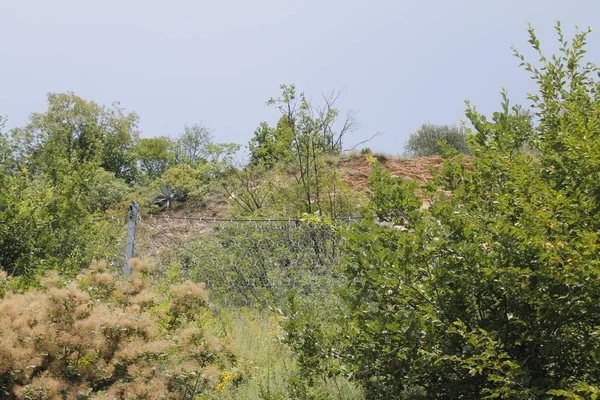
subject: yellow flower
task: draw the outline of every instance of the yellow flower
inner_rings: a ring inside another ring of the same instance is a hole
[[[232,376],[229,371],[224,371],[221,375],[221,382],[216,386],[215,390],[220,393],[224,392],[226,388],[226,385],[232,380]]]

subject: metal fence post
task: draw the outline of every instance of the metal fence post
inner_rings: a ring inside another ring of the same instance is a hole
[[[127,242],[126,247],[124,268],[123,269],[125,276],[131,276],[131,266],[129,265],[129,261],[134,255],[136,230],[137,220],[139,213],[139,207],[136,202],[132,201],[129,206],[127,212],[126,220],[127,224]]]

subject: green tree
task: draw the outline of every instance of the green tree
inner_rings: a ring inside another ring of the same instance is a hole
[[[7,171],[9,162],[10,162],[12,157],[12,153],[7,135],[3,132],[6,122],[6,117],[0,115],[0,176]]]
[[[410,135],[405,145],[405,155],[413,157],[421,157],[442,155],[446,146],[461,153],[468,155],[470,154],[469,146],[467,142],[467,134],[464,129],[455,126],[441,125],[423,124],[418,130]]]
[[[320,153],[335,155],[341,154],[344,136],[355,129],[358,125],[355,112],[348,111],[344,120],[338,121],[339,111],[335,106],[341,92],[334,91],[323,95],[321,104],[310,102],[303,92],[297,93],[295,85],[281,85],[282,95],[278,98],[270,98],[266,104],[279,108],[281,116],[276,127],[271,129],[264,121],[257,129],[249,145],[251,164],[256,165],[260,163],[271,165],[281,161],[289,161],[298,150],[298,141],[302,142],[309,141]]]
[[[111,164],[119,170],[107,171],[107,160],[118,160],[109,152],[122,146],[124,152],[136,135],[132,131],[134,114],[125,117],[121,110],[115,107],[107,109],[85,101],[71,94],[58,95],[49,95],[49,109],[43,114],[32,114],[29,125],[0,135],[0,142],[3,165],[0,180],[2,187],[0,194],[0,268],[12,275],[22,275],[30,277],[39,272],[52,269],[73,273],[88,265],[93,257],[106,256],[112,247],[109,243],[114,240],[114,235],[105,230],[106,224],[92,222],[96,214],[108,208],[125,196],[128,189],[124,181],[114,176],[125,171],[121,162]]]
[[[291,156],[291,149],[293,138],[293,133],[287,124],[285,124],[286,119],[282,116],[276,128],[270,128],[266,122],[262,122],[255,131],[254,135],[249,144],[250,160],[250,165],[263,165],[270,168],[279,162],[285,162],[290,160]]]
[[[584,60],[586,38],[590,31],[579,32],[568,43],[557,24],[561,53],[549,58],[542,53],[534,30],[529,28],[530,42],[539,55],[539,65],[530,64],[520,52],[515,52],[539,86],[539,92],[530,96],[537,125],[532,128],[531,119],[518,107],[511,107],[504,92],[501,110],[488,119],[469,106],[466,114],[472,125],[472,156],[469,169],[462,156],[451,156],[428,189],[430,206],[424,210],[421,199],[415,195],[416,183],[394,178],[377,167],[372,179],[374,193],[363,221],[345,232],[349,255],[343,273],[348,282],[339,291],[343,304],[339,317],[325,323],[300,326],[288,324],[288,337],[306,369],[333,359],[338,362],[337,373],[346,373],[364,386],[368,398],[505,398],[518,399],[595,397],[600,383],[600,347],[596,339],[600,332],[600,260],[598,256],[600,196],[598,177],[600,173],[600,93],[599,68]]]
[[[311,103],[303,93],[297,94],[295,85],[281,85],[282,93],[280,97],[271,99],[266,103],[279,109],[281,116],[276,127],[271,129],[266,123],[261,124],[249,146],[251,166],[271,167],[279,163],[295,181],[293,197],[301,200],[301,205],[296,211],[302,213],[325,212],[336,207],[328,207],[328,181],[332,181],[331,171],[323,160],[324,156],[338,155],[342,152],[343,137],[357,126],[354,112],[349,112],[341,125],[336,123],[340,112],[334,107],[340,93],[336,92],[323,96],[323,105]]]
[[[105,257],[112,260],[112,251],[117,241],[114,235],[119,232],[101,221],[93,222],[94,213],[108,207],[127,193],[123,189],[124,183],[100,168],[88,168],[68,171],[59,171],[56,176],[51,177],[45,174],[30,175],[26,170],[2,177],[2,191],[0,191],[0,256],[0,268],[12,275],[31,277],[38,273],[49,270],[56,270],[66,273],[73,274],[87,266],[92,259]]]
[[[140,171],[146,179],[152,180],[161,178],[170,166],[174,165],[175,161],[175,156],[173,150],[173,143],[168,137],[164,137],[147,138],[143,138],[139,140],[135,149]]]
[[[200,124],[195,124],[193,125],[185,125],[183,133],[176,139],[174,144],[175,160],[177,164],[187,163],[192,166],[202,162],[206,162],[207,160],[210,146],[213,145],[213,136],[210,129]]]
[[[95,163],[116,176],[132,182],[135,174],[135,166],[131,151],[138,136],[137,128],[138,116],[133,113],[126,113],[116,102],[110,107],[104,107],[68,92],[59,94],[53,93],[48,94],[48,110],[43,113],[33,113],[30,118],[30,123],[23,128],[17,129],[11,135],[14,147],[21,152],[16,154],[21,161],[27,160],[29,167],[34,167],[32,172],[43,171],[56,175],[61,168],[78,168],[89,163]]]
[[[174,157],[174,165],[168,168],[162,176],[162,184],[171,186],[185,195],[186,199],[202,201],[203,197],[209,190],[209,185],[214,179],[235,168],[233,158],[241,146],[233,143],[215,143],[211,130],[203,125],[196,124],[194,125],[186,125],[182,134],[174,140],[172,150]]]
[[[210,166],[205,168],[216,174],[232,166],[235,153],[242,147],[234,143],[216,143],[210,129],[200,124],[185,125],[184,131],[174,142],[175,163],[180,164],[187,164],[192,167],[196,167],[203,164],[207,164]]]

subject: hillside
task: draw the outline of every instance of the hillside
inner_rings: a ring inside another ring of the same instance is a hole
[[[440,169],[444,159],[437,157],[404,158],[380,155],[374,155],[385,169],[389,171],[393,177],[400,177],[407,180],[415,180],[421,186],[433,177],[429,168]],[[337,168],[344,182],[353,190],[369,195],[371,191],[369,177],[372,171],[372,166],[364,155],[354,154],[342,157],[329,164]],[[171,210],[164,212],[163,216],[192,216],[206,218],[230,218],[229,212],[230,200],[221,196],[213,196],[202,208],[190,207],[184,203]],[[163,224],[171,224],[175,221],[164,221]]]

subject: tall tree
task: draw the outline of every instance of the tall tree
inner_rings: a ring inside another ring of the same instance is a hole
[[[251,163],[255,165],[272,166],[279,162],[287,164],[296,182],[297,196],[302,199],[304,213],[324,212],[323,202],[325,194],[324,185],[329,178],[326,176],[328,169],[322,159],[324,155],[339,155],[342,151],[343,137],[358,125],[354,112],[348,112],[344,121],[340,124],[336,123],[339,112],[334,106],[341,93],[335,92],[323,96],[323,104],[311,103],[303,93],[297,94],[295,85],[281,85],[282,93],[280,97],[271,99],[266,103],[280,110],[281,116],[276,127],[272,128],[265,123],[261,124],[250,143]]]
[[[30,118],[30,123],[23,128],[15,130],[12,135],[15,140],[28,144],[19,146],[29,154],[24,155],[31,158],[31,165],[54,174],[59,166],[67,164],[73,168],[90,163],[94,163],[113,173],[118,177],[133,181],[135,172],[135,163],[131,156],[131,151],[138,137],[137,127],[138,117],[133,113],[126,113],[116,102],[110,107],[103,107],[91,101],[87,101],[71,92],[66,93],[48,93],[48,110],[43,113],[33,113]]]
[[[13,275],[29,275],[49,269],[57,269],[72,273],[87,265],[94,256],[101,256],[100,249],[110,249],[107,245],[112,235],[103,230],[103,223],[91,223],[95,213],[108,207],[123,196],[127,188],[123,181],[114,176],[131,172],[132,168],[127,166],[128,151],[137,135],[134,129],[136,118],[134,114],[125,114],[119,107],[105,108],[70,94],[49,94],[49,107],[46,112],[33,114],[28,125],[0,135],[0,152],[3,158],[0,199],[0,267]]]
[[[231,166],[236,152],[240,149],[240,145],[233,143],[216,143],[212,131],[208,128],[200,124],[185,125],[184,132],[173,142],[173,148],[175,163],[180,164],[187,164],[194,168],[205,169],[209,175],[213,175]]]
[[[213,136],[210,129],[200,124],[195,124],[193,125],[185,125],[183,133],[176,139],[174,144],[175,160],[177,164],[186,163],[190,165],[194,165],[198,163],[207,161],[209,150],[213,142]]]
[[[275,107],[280,111],[281,116],[276,127],[271,129],[264,121],[255,132],[249,146],[252,164],[266,163],[271,164],[284,160],[289,160],[291,153],[297,152],[298,149],[296,145],[298,141],[304,142],[308,140],[315,149],[324,154],[341,154],[344,136],[355,129],[358,125],[355,111],[348,111],[345,118],[341,122],[338,120],[339,112],[335,105],[341,94],[340,90],[327,93],[322,93],[322,103],[311,102],[304,93],[297,93],[295,85],[280,85],[282,92],[281,97],[268,99],[267,104]]]

